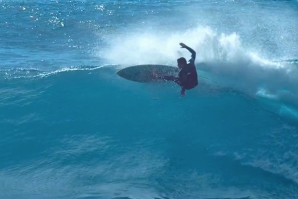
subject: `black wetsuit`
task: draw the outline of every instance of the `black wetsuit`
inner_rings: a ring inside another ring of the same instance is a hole
[[[188,47],[184,47],[192,53],[191,58],[186,66],[183,67],[179,73],[178,77],[168,76],[164,76],[163,79],[173,81],[175,82],[183,88],[181,89],[185,89],[188,90],[193,88],[197,86],[198,85],[198,81],[196,69],[195,64],[196,52],[192,49]]]
[[[179,73],[179,78],[180,86],[187,90],[191,89],[197,86],[198,84],[197,74],[195,64],[196,52],[192,49],[188,47],[184,47],[192,53],[191,58],[186,66],[183,67]]]

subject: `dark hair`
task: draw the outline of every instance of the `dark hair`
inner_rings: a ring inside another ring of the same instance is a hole
[[[176,60],[180,63],[187,64],[187,62],[185,58],[183,57],[180,58]]]

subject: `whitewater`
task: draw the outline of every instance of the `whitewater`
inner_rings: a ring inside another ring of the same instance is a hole
[[[153,0],[97,1],[93,0],[71,1],[54,0],[48,1],[0,0],[0,186],[0,198],[7,199],[148,199],[249,199],[294,199],[298,197],[298,86],[298,1],[292,0],[267,1],[257,0],[240,1],[232,0],[221,1],[183,0]],[[187,92],[185,97],[179,97],[180,88],[173,83],[136,83],[115,75],[117,71],[129,66],[141,64],[157,64],[175,66],[179,56],[190,60],[190,53],[178,45],[181,41],[197,51],[196,66],[199,79],[199,86]]]

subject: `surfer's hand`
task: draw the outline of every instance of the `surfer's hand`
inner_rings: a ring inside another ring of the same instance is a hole
[[[180,43],[181,48],[185,48],[187,46],[183,43]]]

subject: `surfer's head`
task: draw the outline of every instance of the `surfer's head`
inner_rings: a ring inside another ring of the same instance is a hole
[[[185,58],[184,57],[180,57],[182,58],[177,59],[177,63],[179,68],[183,68],[186,64],[187,66],[187,62]]]

